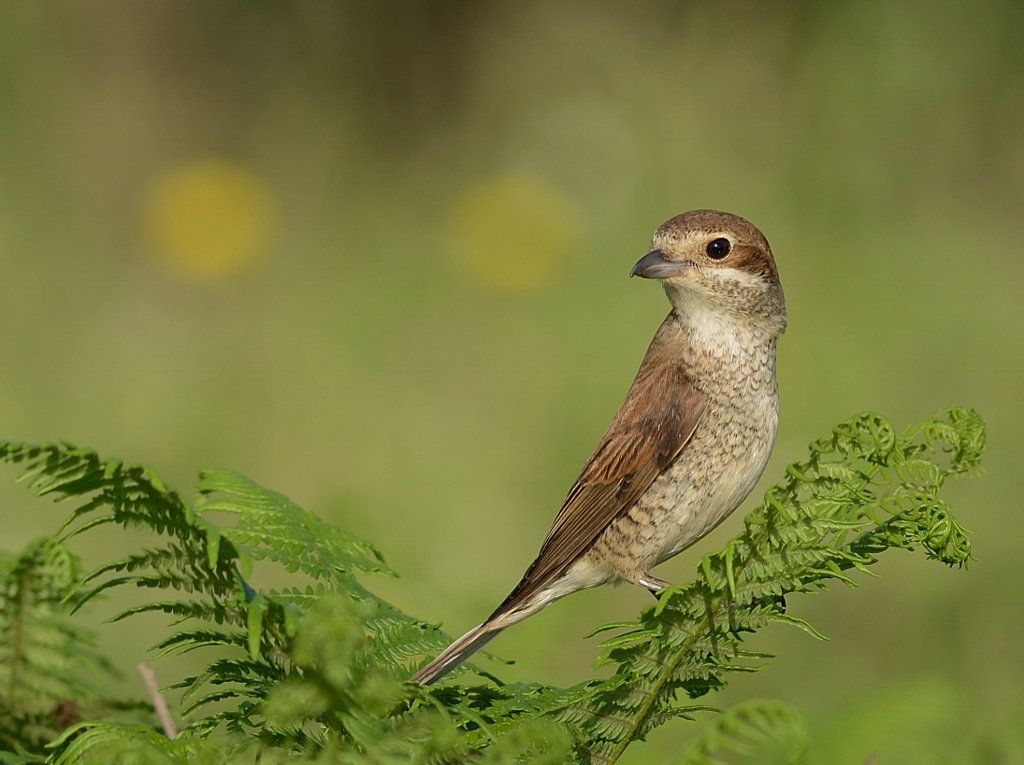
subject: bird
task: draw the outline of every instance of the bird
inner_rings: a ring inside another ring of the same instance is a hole
[[[742,216],[704,208],[677,215],[656,229],[651,248],[633,267],[629,275],[660,281],[672,308],[658,328],[624,400],[599,443],[569,491],[537,555],[511,593],[483,623],[466,633],[411,677],[411,682],[432,685],[503,631],[566,595],[603,584],[632,583],[657,595],[670,584],[651,575],[650,569],[696,543],[729,516],[753,489],[768,462],[779,422],[779,399],[776,375],[776,346],[787,325],[785,300],[772,250],[762,232]]]

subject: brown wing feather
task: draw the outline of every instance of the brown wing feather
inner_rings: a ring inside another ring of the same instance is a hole
[[[706,406],[704,396],[694,386],[679,364],[687,339],[671,313],[656,333],[627,396],[597,448],[568,494],[535,560],[519,584],[490,618],[507,612],[526,601],[558,576],[595,541],[598,536],[619,514],[628,510],[651,484],[660,472],[676,458],[693,434]]]

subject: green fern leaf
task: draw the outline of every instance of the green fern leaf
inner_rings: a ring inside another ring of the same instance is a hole
[[[291,572],[301,571],[314,578],[352,583],[351,575],[356,571],[396,576],[395,572],[386,565],[380,552],[367,542],[333,525],[323,522],[315,515],[297,506],[282,495],[259,486],[233,471],[225,470],[206,470],[201,473],[199,484],[200,499],[196,503],[197,511],[206,515],[222,513],[236,517],[237,525],[221,527],[220,533],[239,547],[245,547],[254,560],[270,559]]]
[[[774,750],[772,761],[793,765],[801,765],[806,761],[809,742],[807,721],[798,711],[787,705],[772,701],[752,700],[730,708],[717,717],[674,763],[678,765],[725,765],[737,762],[737,755],[743,761],[753,762],[754,755],[764,755],[767,750]]]
[[[61,542],[50,536],[31,542],[19,555],[0,554],[0,741],[16,742],[27,749],[37,751],[60,731],[57,709],[60,705],[77,706],[98,698],[97,679],[113,673],[113,668],[97,649],[92,634],[70,622],[66,600],[80,574],[78,558]]]

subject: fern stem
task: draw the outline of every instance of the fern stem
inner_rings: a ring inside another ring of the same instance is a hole
[[[30,584],[30,566],[22,566],[18,580],[15,603],[16,607],[13,622],[13,629],[11,645],[10,671],[8,684],[7,705],[12,711],[15,707],[14,702],[18,679],[19,669],[22,659],[23,638],[25,613],[27,607],[28,591]]]
[[[609,765],[613,765],[622,755],[646,720],[654,704],[659,697],[662,689],[679,663],[690,651],[702,632],[695,630],[689,639],[683,644],[670,661],[666,663],[658,681],[652,686],[638,712],[633,718],[626,734],[619,741],[606,761]],[[714,611],[710,611],[708,619],[704,625],[711,626],[709,622]]]
[[[624,736],[620,739],[606,761],[609,765],[614,765],[633,741],[637,733],[646,721],[652,708],[660,696],[662,690],[683,658],[687,655],[704,632],[714,628],[714,615],[729,603],[729,593],[726,592],[709,603],[701,630],[695,630],[668,662],[665,663],[657,681],[651,688]],[[767,524],[760,527],[757,539],[750,539],[747,550],[755,550],[759,544],[768,538]],[[743,572],[747,561],[743,560],[731,570],[737,580]],[[705,577],[709,587],[714,588],[713,579],[706,572]],[[728,555],[732,556],[732,549],[728,549]]]

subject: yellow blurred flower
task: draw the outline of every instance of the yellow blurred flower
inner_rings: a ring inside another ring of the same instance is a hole
[[[547,286],[562,274],[579,241],[579,221],[577,212],[569,199],[557,189],[535,177],[510,175],[493,178],[468,189],[456,200],[451,220],[451,255],[459,268],[472,280],[497,291],[520,294],[532,292]]]
[[[222,280],[235,275],[251,265],[270,243],[275,229],[275,207],[270,189],[260,177],[241,165],[218,159],[207,159],[187,164],[156,180],[149,193],[145,211],[146,235],[151,245],[179,274],[202,281]]]

